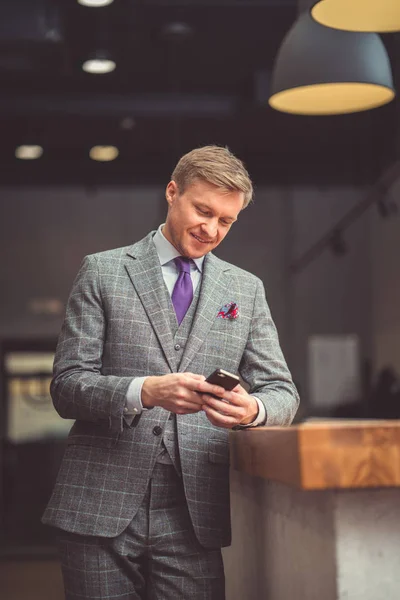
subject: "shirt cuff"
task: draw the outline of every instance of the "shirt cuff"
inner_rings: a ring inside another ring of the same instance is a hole
[[[252,396],[257,402],[258,406],[258,414],[254,421],[246,425],[241,425],[240,428],[254,427],[265,424],[267,417],[267,415],[265,407],[262,401],[257,398],[258,397]]]
[[[124,418],[127,424],[131,425],[132,422],[136,415],[140,414],[143,410],[147,410],[143,406],[141,400],[141,395],[142,387],[146,377],[135,377],[131,382],[128,388],[126,396],[126,400],[125,405],[123,411]]]

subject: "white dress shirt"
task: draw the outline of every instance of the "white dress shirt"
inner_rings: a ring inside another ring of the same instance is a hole
[[[174,287],[179,275],[179,272],[175,264],[174,259],[180,255],[176,249],[165,237],[162,232],[164,224],[161,224],[153,238],[160,262],[163,278],[169,293],[171,296]],[[124,409],[124,415],[127,422],[130,423],[136,415],[141,413],[145,409],[142,404],[141,399],[141,390],[146,376],[134,378],[131,383],[128,389],[126,399],[126,405]],[[204,260],[205,256],[190,260],[191,276],[193,288],[194,293],[201,280]],[[265,422],[266,418],[266,413],[264,405],[258,398],[254,397],[257,402],[259,410],[257,417],[248,427],[255,426]]]

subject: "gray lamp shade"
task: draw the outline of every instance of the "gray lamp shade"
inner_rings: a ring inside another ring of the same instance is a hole
[[[276,110],[296,114],[322,115],[351,113],[370,109],[390,102],[395,96],[389,59],[381,38],[375,33],[348,32],[325,27],[314,21],[309,13],[305,12],[299,18],[283,40],[274,65],[269,103]]]

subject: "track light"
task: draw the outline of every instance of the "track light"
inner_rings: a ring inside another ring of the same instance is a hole
[[[112,58],[109,52],[104,50],[98,50],[90,54],[88,58],[82,65],[82,69],[86,72],[92,74],[104,74],[109,73],[115,70],[116,66],[116,62]]]
[[[82,65],[83,71],[96,75],[102,75],[106,73],[111,73],[115,69],[117,65],[113,58],[111,54],[108,50],[96,50],[90,53],[87,59]]]
[[[115,160],[119,156],[119,151],[117,147],[113,146],[106,146],[98,145],[91,148],[89,153],[90,159],[101,162],[107,162]]]
[[[314,21],[308,12],[304,12],[296,22],[282,43],[275,63],[272,81],[272,91],[269,101],[271,107],[282,112],[307,115],[327,115],[353,113],[375,108],[391,101],[395,95],[389,59],[382,41],[376,33],[352,33],[325,27]]]
[[[89,59],[83,63],[82,68],[85,72],[92,74],[104,74],[112,72],[116,68],[116,64],[114,61],[107,59]]]
[[[115,0],[77,0],[80,5],[91,7],[103,7],[111,4]]]
[[[15,153],[16,158],[23,160],[32,160],[37,159],[41,157],[43,153],[43,148],[39,145],[21,145],[16,148]]]

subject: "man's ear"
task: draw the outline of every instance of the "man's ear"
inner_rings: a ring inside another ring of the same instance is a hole
[[[171,180],[168,184],[166,188],[166,198],[169,205],[171,207],[179,192],[178,187],[175,181]]]

